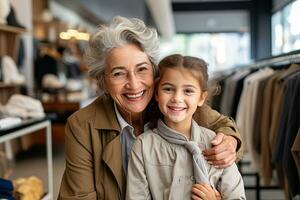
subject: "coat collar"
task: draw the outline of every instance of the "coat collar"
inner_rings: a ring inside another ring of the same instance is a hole
[[[114,108],[114,104],[112,98],[107,95],[101,95],[95,102],[96,106],[95,111],[95,120],[94,126],[96,129],[111,130],[101,134],[113,134],[120,133],[120,126],[117,120],[117,117]],[[122,149],[120,139],[120,134],[114,138],[109,142],[106,145],[103,151],[102,158],[103,160],[112,172],[117,182],[122,194],[126,193],[125,192],[126,179],[122,163]],[[112,137],[107,137],[110,138]]]
[[[94,125],[96,129],[116,130],[116,131],[120,132],[120,128],[119,124],[117,120],[116,114],[114,110],[114,106],[113,101],[108,95],[103,95],[99,97],[98,97],[96,101],[95,121]]]

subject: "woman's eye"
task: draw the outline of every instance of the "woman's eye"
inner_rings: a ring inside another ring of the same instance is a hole
[[[137,69],[138,74],[140,72],[146,72],[148,69],[148,67],[144,66],[142,66],[138,68]]]
[[[116,72],[114,72],[112,73],[112,77],[119,77],[126,76],[126,72],[120,71]]]

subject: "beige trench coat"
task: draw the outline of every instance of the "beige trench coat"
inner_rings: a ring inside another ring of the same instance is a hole
[[[122,165],[122,158],[120,138],[120,128],[114,110],[112,98],[105,96],[101,96],[92,103],[86,107],[81,109],[70,116],[67,122],[65,132],[65,149],[66,168],[62,180],[58,200],[86,200],[105,199],[109,200],[120,199],[124,199],[126,191],[126,180]],[[212,129],[216,132],[220,132],[240,138],[239,134],[234,123],[227,117],[221,115],[207,106],[203,106],[195,116],[195,120],[202,126]],[[242,151],[240,147],[238,153],[240,156]]]

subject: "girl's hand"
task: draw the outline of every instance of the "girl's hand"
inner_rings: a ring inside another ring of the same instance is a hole
[[[194,184],[192,187],[192,199],[195,200],[221,200],[221,196],[220,193],[216,190],[215,190],[207,184]]]

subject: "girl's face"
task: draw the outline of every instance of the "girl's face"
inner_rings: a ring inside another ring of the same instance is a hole
[[[129,113],[132,117],[139,116],[144,111],[151,99],[153,94],[154,82],[153,72],[152,65],[146,54],[137,47],[138,46],[128,44],[123,46],[112,49],[108,54],[106,60],[105,64],[104,81],[104,88],[110,95],[116,103],[121,113],[126,120]]]
[[[164,116],[164,122],[171,128],[176,130],[181,127],[185,127],[190,125],[193,115],[197,108],[197,106],[202,106],[204,102],[208,92],[202,92],[200,82],[195,75],[192,74],[191,70],[179,68],[167,68],[164,72],[162,76],[158,85],[158,89],[155,97],[158,102],[159,108]]]

